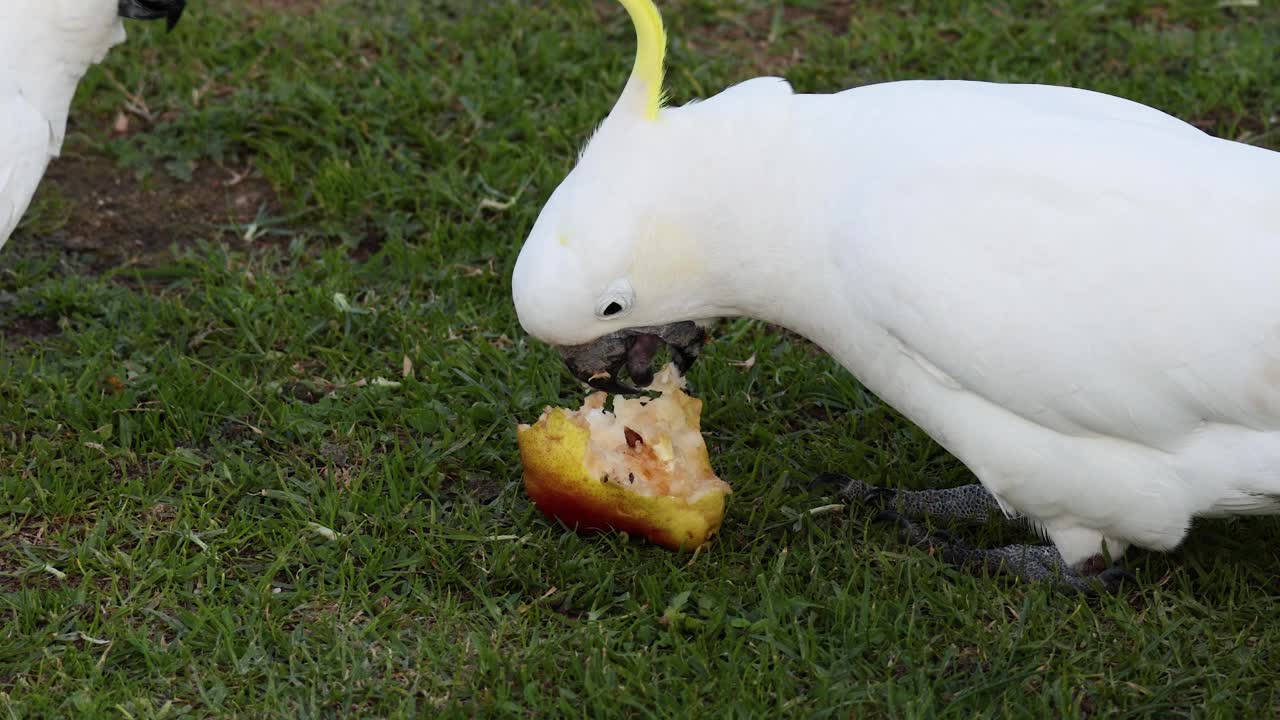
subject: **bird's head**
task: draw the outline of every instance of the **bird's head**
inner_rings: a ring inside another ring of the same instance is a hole
[[[690,137],[683,121],[662,107],[665,36],[661,17],[651,0],[621,0],[636,27],[638,46],[634,69],[618,102],[580,156],[578,164],[549,198],[521,250],[512,278],[513,299],[521,325],[531,335],[557,347],[575,377],[611,392],[635,392],[619,382],[619,371],[625,367],[634,384],[648,385],[653,376],[650,364],[662,344],[670,346],[674,360],[683,372],[693,364],[704,341],[703,321],[718,315],[713,299],[706,294],[708,263],[690,230],[691,208],[699,204],[687,173]]]

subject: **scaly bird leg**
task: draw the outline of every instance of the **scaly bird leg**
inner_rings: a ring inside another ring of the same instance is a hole
[[[994,515],[1003,516],[995,499],[979,483],[952,488],[915,491],[895,491],[870,485],[862,481],[836,474],[825,474],[815,479],[811,486],[839,484],[838,496],[879,509],[876,521],[895,523],[905,541],[933,551],[950,564],[970,569],[983,569],[995,573],[1004,572],[1030,582],[1048,581],[1084,594],[1093,595],[1100,589],[1113,594],[1125,580],[1132,579],[1132,575],[1118,566],[1107,567],[1100,556],[1087,561],[1079,571],[1067,565],[1054,545],[1012,545],[990,549],[973,547],[941,531],[929,532],[911,519],[929,516],[973,524],[985,523]]]
[[[909,518],[919,519],[928,516],[971,524],[981,524],[987,522],[994,514],[1003,516],[995,499],[981,484],[973,484],[952,488],[911,491],[898,491],[871,485],[862,481],[839,474],[825,474],[817,477],[810,486],[839,484],[840,488],[836,494],[841,498],[879,507],[885,510],[895,510]]]

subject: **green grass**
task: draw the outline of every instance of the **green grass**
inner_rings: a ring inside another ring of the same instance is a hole
[[[104,210],[73,177],[46,183],[24,228],[0,254],[0,717],[882,717],[1070,717],[1100,713],[1165,717],[1275,717],[1280,697],[1280,524],[1275,518],[1201,524],[1177,553],[1131,555],[1140,588],[1092,603],[1038,586],[962,574],[900,542],[859,508],[811,518],[803,512],[827,501],[804,494],[809,476],[833,468],[899,487],[966,483],[966,470],[808,345],[746,320],[726,324],[694,373],[716,469],[735,486],[722,537],[694,558],[618,537],[583,539],[541,518],[521,490],[513,424],[581,396],[552,351],[521,334],[509,300],[508,276],[524,234],[587,135],[610,106],[630,67],[630,26],[612,3],[448,0],[311,2],[292,14],[225,0],[195,4],[174,34],[141,25],[80,88],[65,167],[96,166],[144,190],[107,243],[148,242],[144,260],[85,250],[73,240]],[[1121,94],[1196,121],[1213,133],[1280,148],[1280,8],[1217,8],[1217,3],[883,2],[847,3],[667,0],[673,100],[679,103],[763,72],[783,73],[803,92],[916,76],[1070,83]],[[266,197],[243,217],[213,211],[182,230],[129,233],[130,223],[177,197],[187,201],[248,166]],[[109,132],[128,91],[155,116],[122,137]],[[1018,536],[989,527],[978,540]]]

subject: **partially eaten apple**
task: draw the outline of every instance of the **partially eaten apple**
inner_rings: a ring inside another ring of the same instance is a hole
[[[659,397],[613,397],[612,413],[604,408],[609,395],[601,391],[591,394],[580,409],[547,408],[533,425],[519,424],[517,434],[526,491],[540,511],[582,533],[624,531],[673,550],[698,548],[719,530],[725,511],[725,497],[732,489],[714,473],[700,428],[702,401],[685,393],[685,380],[670,363],[656,375],[649,389],[659,391]]]

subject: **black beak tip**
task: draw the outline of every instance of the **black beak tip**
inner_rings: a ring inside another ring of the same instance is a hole
[[[585,380],[588,385],[597,390],[616,395],[631,395],[638,394],[640,390],[620,382],[612,377],[606,377],[600,376]]]
[[[655,373],[651,367],[635,372],[629,372],[632,381],[640,388],[646,388],[653,383]]]
[[[172,31],[182,17],[186,6],[186,0],[118,0],[118,13],[121,17],[139,20],[151,20],[165,18],[167,31]]]

